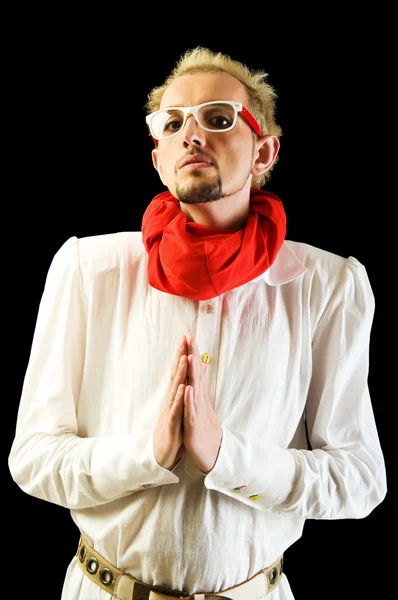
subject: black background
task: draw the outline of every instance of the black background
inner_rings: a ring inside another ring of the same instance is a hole
[[[7,182],[3,224],[7,288],[12,291],[6,302],[7,353],[4,441],[6,462],[14,433],[19,399],[46,273],[55,252],[70,237],[140,229],[143,211],[154,195],[164,189],[151,162],[152,143],[146,132],[144,106],[149,90],[164,80],[184,49],[202,44],[269,73],[269,80],[279,95],[277,118],[283,130],[279,162],[267,187],[283,199],[288,219],[288,238],[312,244],[344,256],[353,255],[366,266],[377,302],[371,341],[369,386],[390,482],[392,460],[385,363],[385,329],[387,322],[386,263],[382,221],[386,220],[374,160],[375,148],[368,136],[374,125],[369,114],[380,113],[374,95],[369,103],[369,85],[379,86],[372,42],[340,21],[330,29],[295,30],[295,35],[279,31],[269,34],[265,16],[258,17],[257,29],[252,26],[248,42],[243,40],[239,31],[221,36],[202,32],[229,29],[221,19],[206,29],[200,21],[198,8],[189,28],[181,12],[157,26],[148,18],[114,16],[108,22],[106,14],[21,14],[11,19],[5,72],[6,123],[10,128],[4,165]],[[285,567],[296,600],[366,598],[381,598],[388,585],[389,558],[384,549],[393,525],[391,485],[385,501],[363,520],[306,521],[303,538],[285,553]],[[6,520],[12,529],[12,538],[3,549],[12,557],[26,593],[39,589],[41,600],[59,600],[65,570],[75,551],[79,534],[66,509],[25,495],[12,480],[5,463]],[[46,562],[46,587],[39,588]]]

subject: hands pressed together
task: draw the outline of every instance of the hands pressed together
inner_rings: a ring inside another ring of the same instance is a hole
[[[195,335],[191,333],[183,337],[173,362],[168,393],[154,433],[153,444],[156,460],[162,467],[171,470],[187,452],[192,458],[199,470],[207,474],[213,467],[216,461],[222,440],[222,429],[209,399],[207,378],[208,364],[204,364],[201,360],[194,336]]]

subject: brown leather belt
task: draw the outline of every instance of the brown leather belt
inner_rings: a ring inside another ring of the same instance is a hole
[[[81,535],[76,555],[78,563],[83,572],[88,578],[115,598],[119,600],[163,600],[169,598],[180,598],[198,600],[221,598],[225,600],[244,600],[248,598],[262,597],[270,593],[279,585],[283,570],[283,556],[248,580],[234,587],[216,592],[188,595],[182,592],[145,584],[119,569],[107,560],[90,546],[83,536]]]

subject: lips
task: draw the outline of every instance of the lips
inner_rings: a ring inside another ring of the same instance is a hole
[[[197,163],[201,163],[212,164],[211,160],[207,157],[205,155],[199,154],[195,154],[189,156],[184,159],[180,165],[180,169],[189,164]]]

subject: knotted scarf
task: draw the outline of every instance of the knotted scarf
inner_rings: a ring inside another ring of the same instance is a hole
[[[250,195],[250,211],[244,228],[235,232],[230,229],[205,226],[188,220],[180,208],[179,201],[168,191],[159,194],[153,198],[144,213],[142,220],[142,239],[148,255],[148,281],[151,286],[163,292],[196,300],[208,300],[244,284],[254,279],[266,271],[273,263],[282,245],[286,235],[286,215],[282,202],[278,196],[270,192],[257,188],[252,188]]]

